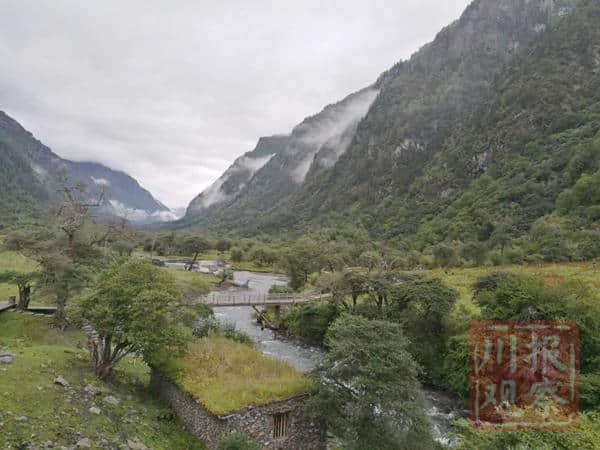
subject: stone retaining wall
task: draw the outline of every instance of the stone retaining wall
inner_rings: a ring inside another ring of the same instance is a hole
[[[209,449],[215,449],[219,441],[228,434],[238,431],[243,431],[260,442],[263,449],[318,450],[325,448],[324,434],[320,428],[311,423],[305,418],[303,409],[307,396],[302,396],[236,411],[226,415],[219,416],[212,414],[190,396],[186,394],[178,387],[160,375],[156,370],[152,370],[151,385],[169,405],[172,410],[182,421],[190,431],[204,441]],[[277,413],[286,415],[287,427],[286,437],[274,438],[274,417]]]

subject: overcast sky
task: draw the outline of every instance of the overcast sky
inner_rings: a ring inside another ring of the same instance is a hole
[[[183,206],[217,178],[237,156],[253,149],[259,136],[286,133],[307,116],[375,81],[379,74],[432,39],[441,28],[458,18],[470,0],[125,0],[82,1],[78,0],[0,0],[0,110],[6,111],[60,156],[75,160],[96,161],[129,173],[169,207]]]

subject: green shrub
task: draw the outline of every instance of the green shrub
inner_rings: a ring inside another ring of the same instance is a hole
[[[235,323],[230,323],[222,324],[213,317],[211,316],[199,321],[193,329],[193,335],[198,338],[201,338],[211,336],[222,336],[239,343],[250,345],[255,345],[254,341],[247,334],[236,329]]]
[[[468,402],[469,396],[469,368],[470,354],[469,349],[468,334],[462,334],[464,335],[454,336],[449,339],[447,345],[447,349],[443,364],[443,378],[447,386],[460,397],[463,402]]]
[[[335,304],[328,302],[312,302],[294,306],[282,319],[282,326],[292,335],[310,344],[317,345],[322,345],[325,334],[330,324],[338,317],[339,311]]]
[[[283,294],[292,293],[294,292],[292,288],[286,285],[273,285],[269,290],[270,295],[271,294]]]
[[[231,251],[231,260],[234,262],[239,262],[243,261],[244,254],[242,250],[238,248],[233,248]]]
[[[260,450],[260,445],[258,442],[242,432],[237,432],[226,437],[221,440],[218,445],[217,450]]]

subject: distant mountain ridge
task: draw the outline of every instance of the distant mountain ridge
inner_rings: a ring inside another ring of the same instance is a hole
[[[135,223],[148,223],[175,219],[175,215],[166,206],[156,199],[134,179],[125,173],[113,170],[101,164],[92,162],[75,162],[61,158],[38,140],[15,120],[0,110],[0,170],[4,167],[19,167],[11,176],[12,180],[5,181],[5,186],[0,196],[0,205],[4,205],[4,213],[23,212],[29,207],[40,206],[56,198],[57,177],[63,170],[71,182],[86,184],[89,198],[97,198],[102,190],[105,194],[103,203],[99,210],[102,215],[123,217]]]
[[[306,119],[294,128],[289,135],[284,135],[260,138],[256,148],[235,161],[219,180],[196,198],[191,204],[183,221],[184,223],[216,217],[226,211],[230,212],[238,220],[255,214],[267,205],[274,206],[283,202],[300,187],[309,173],[332,167],[349,146],[359,124],[378,94],[378,90],[370,87],[350,95],[338,103],[326,106],[320,113]],[[252,170],[242,169],[252,161],[254,163]],[[245,174],[242,178],[232,182],[235,176],[241,173]],[[206,203],[209,198],[218,200]],[[214,207],[207,208],[208,203]]]

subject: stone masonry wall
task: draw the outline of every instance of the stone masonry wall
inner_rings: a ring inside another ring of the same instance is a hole
[[[191,433],[197,436],[205,442],[209,449],[215,449],[219,441],[226,435],[236,431],[244,431],[261,443],[263,449],[286,450],[320,450],[325,448],[324,435],[319,427],[311,423],[304,415],[303,409],[307,396],[301,396],[282,401],[273,402],[266,405],[257,406],[234,412],[227,415],[219,416],[212,414],[190,396],[186,394],[174,384],[162,377],[157,371],[153,369],[151,379],[151,385],[169,405],[172,410],[182,421]],[[285,438],[277,439],[273,437],[274,422],[273,415],[279,413],[288,413],[288,432]]]

